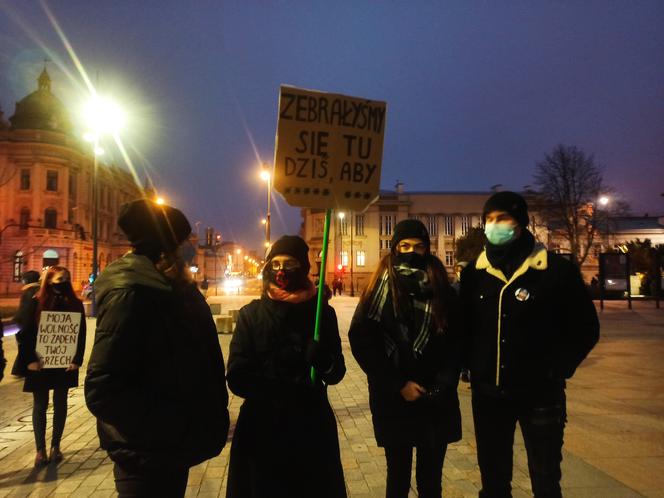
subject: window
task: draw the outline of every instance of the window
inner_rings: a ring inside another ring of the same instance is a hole
[[[358,236],[364,236],[364,215],[356,215],[355,220],[355,235]]]
[[[389,239],[380,239],[380,249],[381,251],[385,250],[389,250],[391,247],[391,240]]]
[[[47,191],[57,192],[58,188],[58,171],[49,170],[47,171],[46,188]]]
[[[70,199],[74,199],[76,198],[77,190],[77,174],[73,172],[70,172],[69,179],[69,195]]]
[[[21,170],[20,179],[20,189],[23,190],[29,190],[30,188],[30,170],[28,169],[23,169]]]
[[[361,250],[357,250],[359,251],[356,251],[356,266],[360,267],[364,267],[366,263],[366,255],[365,251]]]
[[[435,215],[430,215],[432,216],[428,216],[428,220],[427,227],[429,234],[431,237],[435,237],[438,235],[438,231],[437,216]]]
[[[445,264],[448,268],[449,267],[453,266],[454,259],[452,251],[445,251]]]
[[[396,215],[381,215],[380,218],[379,229],[380,231],[379,235],[384,236],[391,236],[396,219]]]
[[[462,236],[467,234],[470,227],[470,216],[462,216],[461,219],[461,232]]]
[[[453,236],[454,234],[454,220],[453,216],[444,216],[444,235]]]
[[[348,234],[348,221],[346,217],[344,216],[345,217],[339,219],[340,233],[341,236],[347,236]]]
[[[59,264],[59,255],[56,250],[51,249],[47,249],[49,250],[44,251],[43,256],[42,265],[44,268],[57,265]]]
[[[44,220],[44,227],[54,229],[57,227],[57,211],[51,208],[45,209]]]
[[[324,231],[324,218],[320,216],[316,216],[313,220],[313,230],[314,236],[318,235],[322,235]]]
[[[15,252],[13,260],[13,281],[18,283],[21,279],[21,276],[23,272],[23,254],[20,250]]]
[[[20,229],[24,229],[28,228],[29,221],[30,217],[30,212],[29,208],[25,207],[23,207],[20,212],[19,225]]]
[[[349,258],[348,260],[349,255],[347,250],[343,250],[340,254],[340,259],[342,266],[347,267],[349,263]]]

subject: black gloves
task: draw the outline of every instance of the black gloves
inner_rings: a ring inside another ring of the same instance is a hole
[[[307,344],[305,355],[306,362],[314,367],[317,372],[322,373],[326,373],[332,368],[334,359],[333,356],[327,347],[320,342],[310,339]]]

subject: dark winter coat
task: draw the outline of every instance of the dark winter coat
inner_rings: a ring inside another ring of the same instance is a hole
[[[23,392],[36,392],[45,390],[77,387],[79,380],[79,370],[66,371],[66,368],[51,368],[33,371],[27,369],[28,364],[39,361],[36,350],[39,320],[42,311],[63,311],[80,313],[80,324],[76,352],[71,363],[82,366],[86,343],[86,324],[84,308],[82,302],[77,299],[68,303],[56,298],[53,306],[48,310],[40,310],[37,299],[33,297],[31,303],[20,331],[19,350],[19,371],[25,372]]]
[[[335,311],[325,303],[321,323],[320,340],[331,361],[330,370],[317,374],[315,386],[310,383],[310,367],[305,360],[305,350],[314,333],[316,298],[297,304],[276,301],[264,296],[241,308],[230,347],[228,366],[228,384],[231,391],[245,399],[236,424],[230,455],[227,498],[307,497],[334,498],[346,496],[335,418],[327,398],[326,386],[340,382],[346,372]]]
[[[95,339],[85,382],[86,405],[95,416],[101,445],[115,462],[130,470],[162,470],[187,468],[219,454],[225,445],[229,424],[223,358],[215,327],[207,304],[193,284],[173,286],[168,279],[158,272],[150,260],[143,256],[129,254],[107,267],[97,281],[95,288],[98,305],[98,315]]]
[[[508,280],[500,270],[491,266],[485,252],[463,271],[461,281],[461,297],[466,327],[467,361],[470,369],[473,388],[489,393],[530,393],[540,395],[561,389],[599,339],[599,324],[595,308],[587,292],[579,271],[571,262],[556,254],[548,253],[542,245],[536,244],[532,252]]]
[[[461,439],[461,420],[457,390],[458,380],[461,367],[461,350],[459,317],[456,293],[450,287],[444,299],[448,313],[448,324],[443,334],[432,333],[421,357],[408,366],[401,360],[396,362],[388,356],[385,346],[385,334],[391,334],[389,323],[394,320],[385,314],[393,314],[390,296],[385,304],[380,324],[368,318],[365,309],[365,304],[361,303],[356,310],[349,331],[349,340],[354,357],[368,378],[370,407],[377,444],[382,447],[400,445],[437,447]],[[408,402],[401,396],[400,391],[407,381],[416,382],[430,391],[439,390],[439,395],[432,397],[424,396],[413,402]]]
[[[22,287],[22,293],[20,298],[19,307],[14,317],[14,321],[20,331],[15,335],[17,343],[20,349],[21,335],[20,329],[25,325],[28,318],[34,313],[35,307],[35,303],[33,299],[40,286],[39,282],[33,282]],[[24,377],[27,371],[24,362],[21,361],[20,355],[17,355],[11,372],[15,376]]]

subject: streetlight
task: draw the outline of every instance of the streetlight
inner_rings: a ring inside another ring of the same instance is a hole
[[[271,196],[272,180],[272,176],[270,172],[266,163],[263,163],[263,168],[260,173],[260,178],[267,183],[267,205],[265,223],[265,246],[266,248],[270,246],[270,218],[271,214],[270,212]]]
[[[157,197],[155,200],[156,204],[160,205],[164,205],[165,203],[165,201],[163,197]]]
[[[92,144],[92,150],[94,159],[92,177],[92,206],[93,210],[92,231],[93,244],[92,283],[96,281],[98,274],[98,232],[99,204],[98,181],[98,157],[104,153],[99,144],[100,139],[104,134],[117,135],[125,124],[125,114],[114,100],[94,94],[83,110],[83,117],[88,130],[83,134],[84,139]],[[92,315],[96,317],[96,298],[93,284],[92,301]]]
[[[599,196],[598,203],[605,209],[606,229],[606,251],[608,251],[609,245],[609,215],[608,206],[610,202],[610,198],[605,195]]]

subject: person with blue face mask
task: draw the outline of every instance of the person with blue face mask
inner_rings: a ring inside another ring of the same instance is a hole
[[[565,384],[599,339],[599,324],[593,303],[587,292],[579,270],[574,264],[559,255],[547,252],[528,229],[529,219],[526,201],[517,193],[500,191],[488,199],[483,210],[486,240],[485,248],[478,258],[464,269],[461,276],[460,295],[466,346],[465,357],[470,373],[474,426],[482,485],[479,496],[483,498],[511,497],[511,488],[514,432],[518,421],[525,443],[534,497],[561,497],[560,487],[563,435],[566,419]]]

